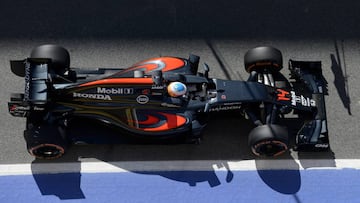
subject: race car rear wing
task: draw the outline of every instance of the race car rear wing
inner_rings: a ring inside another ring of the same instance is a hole
[[[8,104],[9,111],[11,115],[18,116],[26,116],[29,111],[34,109],[43,109],[43,106],[47,103],[48,95],[48,84],[47,86],[48,78],[48,64],[52,61],[49,59],[35,59],[29,58],[24,60],[18,61],[11,61],[11,71],[15,74],[21,77],[25,77],[25,87],[24,94],[16,94],[12,95],[10,102]]]

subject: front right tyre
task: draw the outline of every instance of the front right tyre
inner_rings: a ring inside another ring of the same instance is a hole
[[[253,72],[251,71],[261,72],[266,69],[267,70],[273,72],[277,72],[281,70],[283,66],[282,67],[283,60],[281,51],[273,47],[267,46],[261,46],[263,47],[258,47],[251,49],[245,54],[244,59],[245,70],[249,73]]]

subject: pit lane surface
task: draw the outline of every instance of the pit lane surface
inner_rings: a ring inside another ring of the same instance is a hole
[[[66,47],[70,52],[72,61],[71,65],[75,67],[127,67],[140,60],[161,55],[167,55],[187,57],[190,52],[201,56],[201,63],[206,62],[211,68],[210,76],[229,79],[247,79],[247,74],[243,69],[243,56],[247,50],[259,45],[270,45],[278,48],[283,52],[284,62],[290,58],[302,60],[321,60],[323,65],[323,73],[329,84],[329,95],[326,99],[329,131],[332,152],[323,153],[306,153],[300,154],[292,152],[281,157],[293,164],[295,159],[306,165],[304,168],[319,167],[333,167],[336,159],[359,159],[360,153],[359,124],[360,103],[359,78],[358,74],[360,58],[359,56],[360,34],[358,10],[360,6],[358,1],[347,1],[339,3],[303,1],[297,4],[284,1],[267,2],[263,1],[248,1],[244,2],[228,1],[221,6],[217,2],[207,1],[206,7],[201,1],[146,1],[135,4],[130,1],[118,3],[107,1],[100,3],[93,1],[72,1],[66,3],[62,1],[40,1],[35,4],[25,1],[3,1],[0,11],[0,79],[0,164],[31,164],[34,173],[39,170],[38,162],[27,154],[22,134],[25,124],[24,119],[11,117],[7,112],[7,103],[10,93],[23,91],[23,81],[10,73],[9,60],[26,58],[33,47],[45,43],[55,43]],[[55,162],[68,163],[77,162],[80,156],[82,161],[91,162],[98,160],[109,162],[144,161],[184,160],[189,161],[206,160],[214,162],[226,163],[230,160],[243,160],[254,159],[247,146],[247,135],[251,128],[248,121],[235,117],[223,118],[215,118],[204,133],[204,139],[201,145],[115,145],[75,146],[71,148],[66,156]],[[308,163],[308,159],[328,160]],[[213,168],[209,163],[208,170],[212,172]]]
[[[359,168],[360,164],[359,160],[336,160],[337,167],[304,169],[299,161],[289,165],[289,160],[249,160],[247,161],[232,161],[225,164],[214,164],[208,161],[161,161],[156,163],[148,162],[120,162],[121,167],[127,166],[131,172],[115,166],[120,163],[112,162],[105,163],[97,162],[81,163],[81,174],[76,171],[77,164],[73,163],[61,164],[46,164],[41,167],[42,172],[34,173],[33,168],[26,164],[18,165],[0,165],[1,170],[9,173],[0,172],[1,188],[2,193],[1,198],[2,202],[27,202],[31,201],[42,202],[58,202],[64,200],[75,202],[165,202],[173,201],[178,202],[270,202],[358,202],[359,185],[355,180],[360,178]],[[319,162],[319,160],[308,160],[308,162]],[[213,166],[211,171],[206,167]],[[288,169],[282,169],[286,165]]]

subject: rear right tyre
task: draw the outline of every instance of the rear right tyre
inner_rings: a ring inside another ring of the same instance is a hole
[[[64,48],[60,46],[51,44],[45,44],[47,45],[42,45],[37,47],[33,49],[30,55],[31,58],[41,58],[50,59],[51,61],[52,62],[48,64],[48,72],[51,73],[52,77],[52,82],[55,84],[59,83],[59,84],[71,82],[76,82],[77,79],[76,72],[70,69],[70,55],[68,51]]]
[[[50,68],[57,74],[62,75],[68,70],[69,70],[70,64],[70,56],[68,51],[64,48],[60,46],[51,44],[45,44],[47,45],[42,45],[37,47],[33,49],[30,55],[31,58],[44,58],[51,59],[51,64]]]
[[[59,127],[51,125],[39,125],[41,126],[33,127],[25,131],[24,135],[27,145],[28,152],[33,156],[40,159],[53,159],[60,158],[66,151],[68,144],[65,134],[64,130]]]

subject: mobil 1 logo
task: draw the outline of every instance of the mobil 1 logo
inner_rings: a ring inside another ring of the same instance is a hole
[[[129,95],[134,94],[134,89],[132,88],[109,88],[101,87],[97,87],[97,93],[102,94],[114,94]]]

